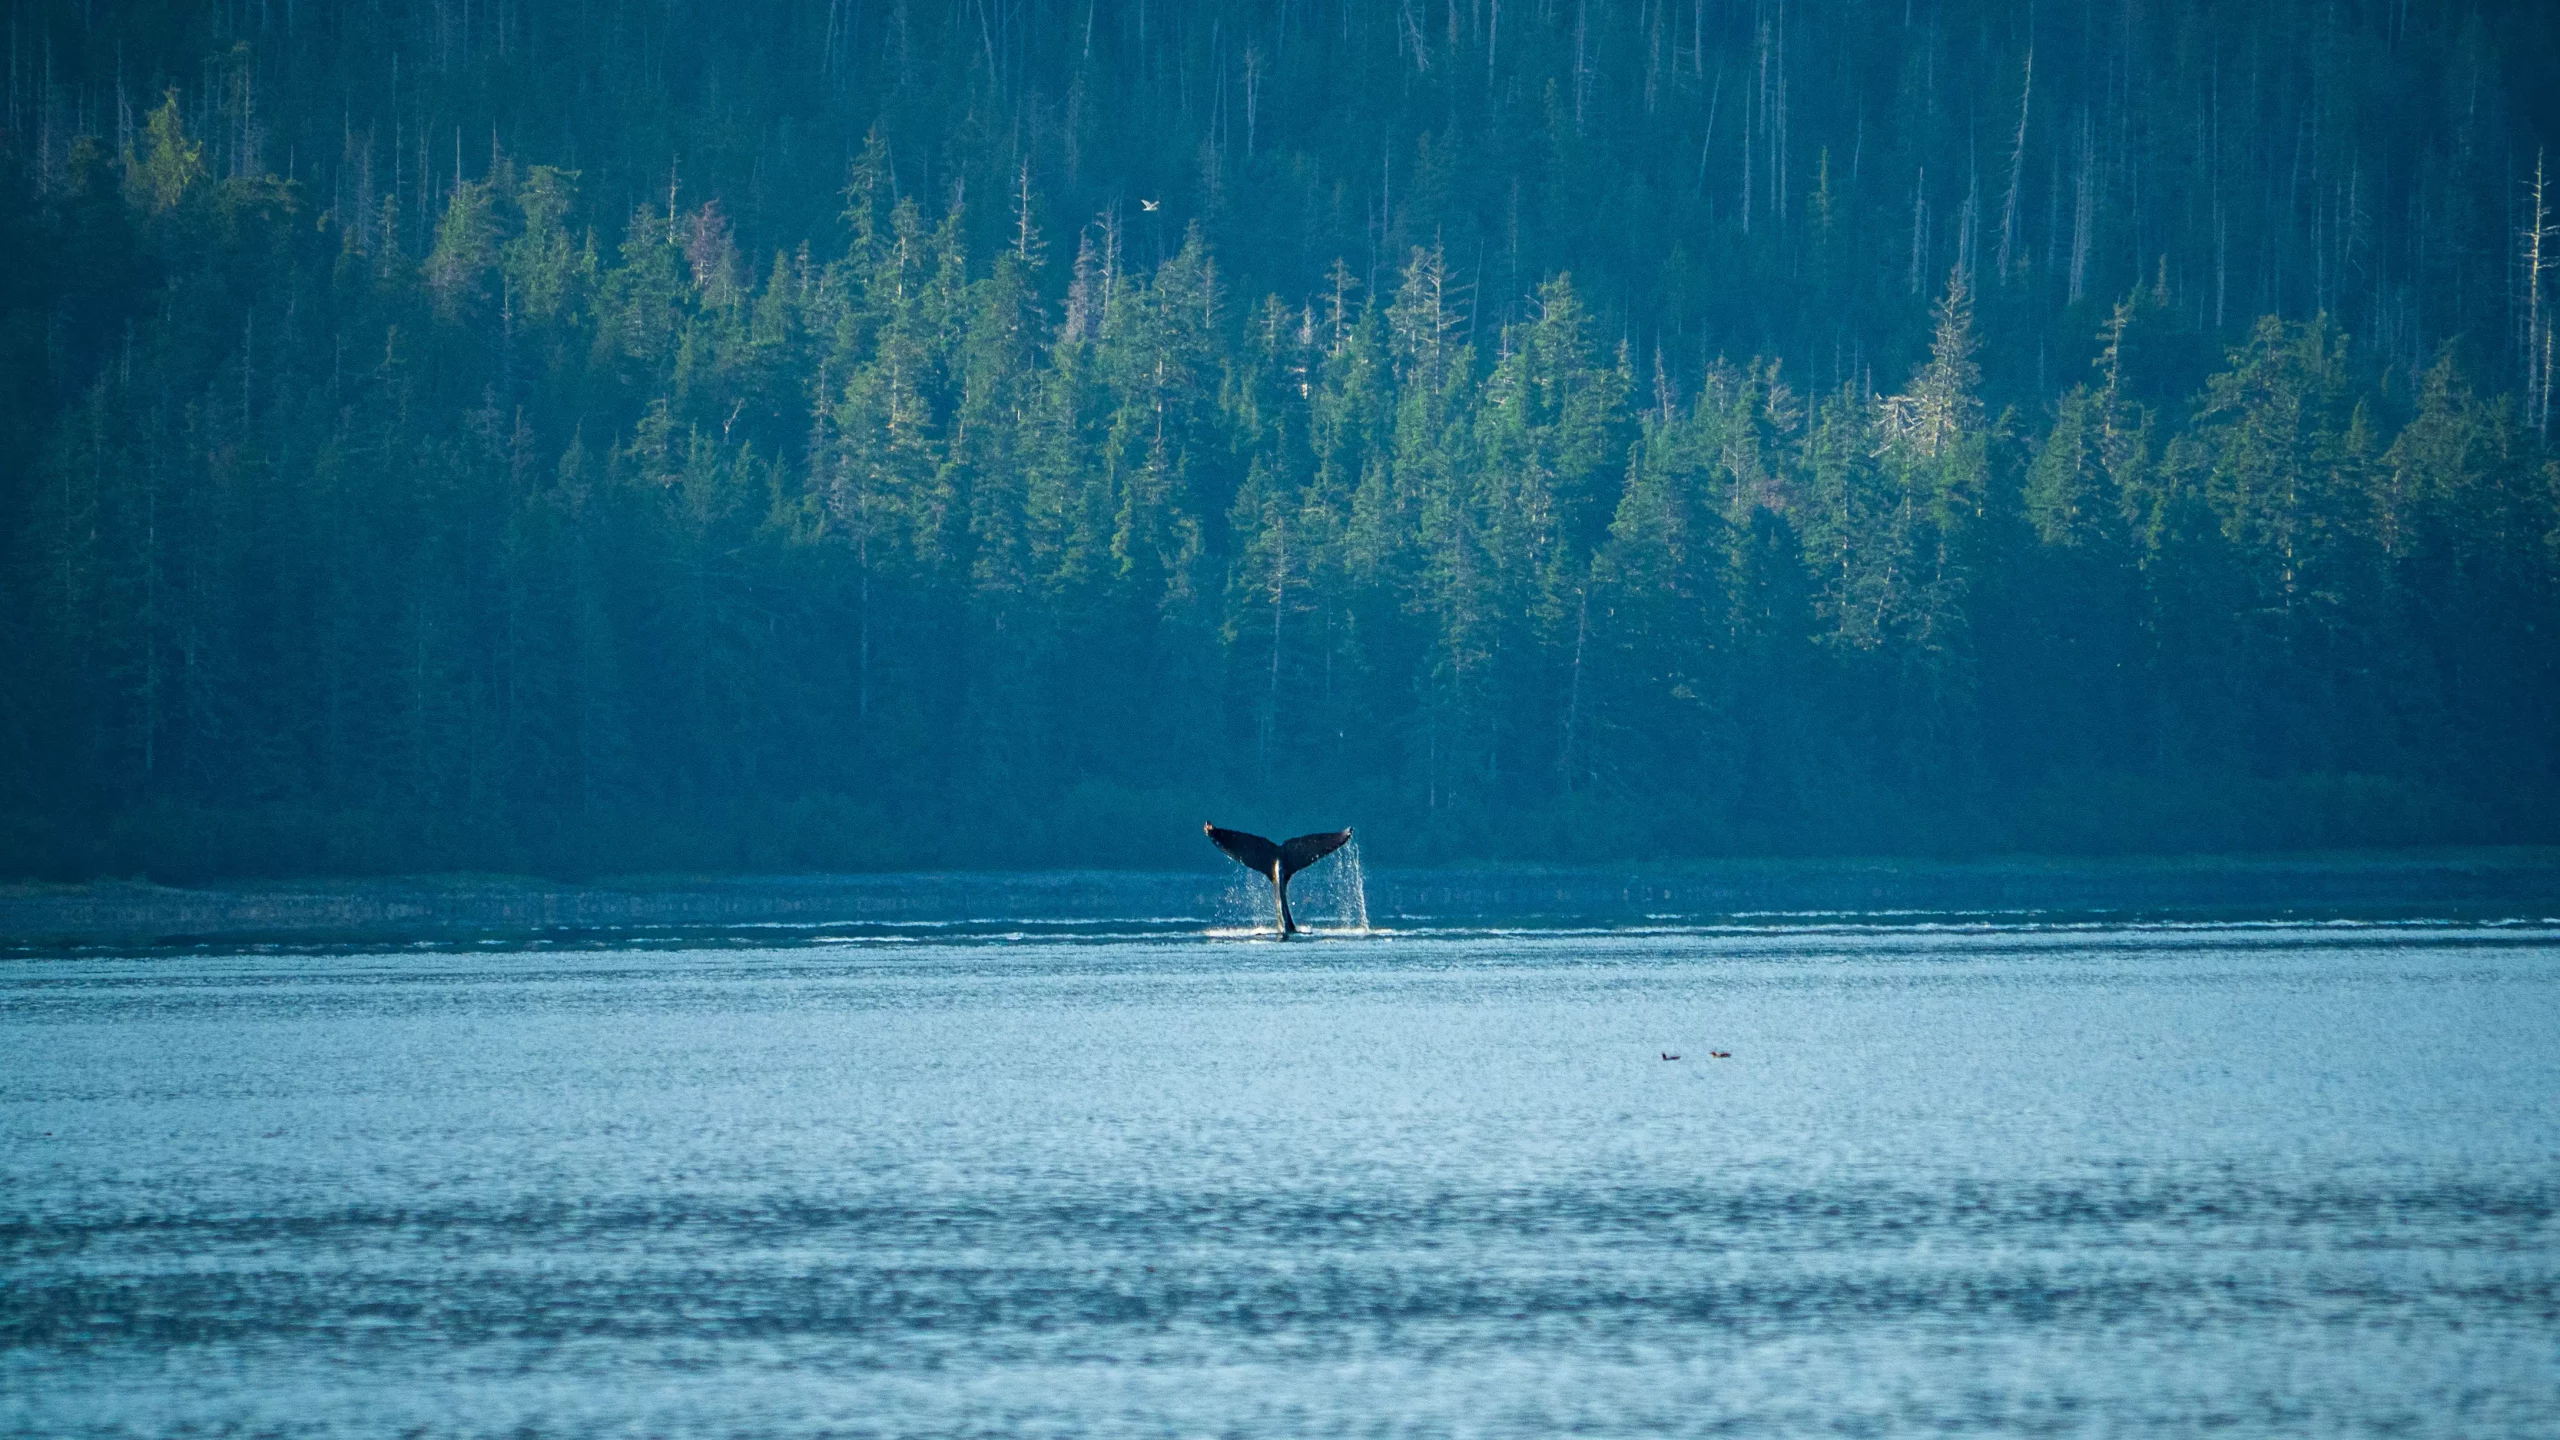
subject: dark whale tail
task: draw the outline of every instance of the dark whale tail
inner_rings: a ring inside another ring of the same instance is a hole
[[[1245,867],[1272,879],[1279,932],[1283,938],[1298,932],[1288,905],[1287,888],[1290,879],[1351,840],[1351,829],[1303,835],[1278,844],[1261,836],[1208,824],[1203,829],[1212,843]]]

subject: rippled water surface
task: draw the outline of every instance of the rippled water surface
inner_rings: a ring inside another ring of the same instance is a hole
[[[2534,927],[1837,927],[1410,933],[1283,946],[1154,926],[1009,935],[890,930],[780,947],[57,957],[0,963],[0,1430],[31,1434],[1191,1436],[1677,1434],[2554,1435],[2560,1408],[2560,933]]]

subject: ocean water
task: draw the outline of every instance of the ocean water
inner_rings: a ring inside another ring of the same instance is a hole
[[[1411,929],[1290,944],[1175,923],[788,932],[774,943],[68,956],[0,960],[0,1434],[525,1436],[2553,1435],[2560,1425],[2560,929],[2523,925],[2112,926],[1828,923],[1570,930]]]

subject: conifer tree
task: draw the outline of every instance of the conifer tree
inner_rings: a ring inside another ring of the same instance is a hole
[[[178,205],[192,185],[206,176],[202,144],[187,135],[179,104],[178,92],[172,87],[147,118],[140,156],[128,155],[125,163],[129,178],[148,209],[163,213]]]

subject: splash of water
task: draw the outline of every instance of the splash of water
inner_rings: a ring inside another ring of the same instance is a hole
[[[1371,930],[1365,888],[1365,880],[1356,837],[1301,877],[1292,887],[1292,904],[1302,926],[1309,929],[1351,934],[1368,934]]]
[[[1239,868],[1231,872],[1228,883],[1217,904],[1215,918],[1216,928],[1232,931],[1270,931],[1273,927],[1273,909],[1269,878],[1252,871]]]
[[[1356,835],[1335,858],[1343,870],[1344,880],[1352,905],[1352,918],[1357,932],[1366,936],[1372,930],[1365,887],[1365,876]]]

